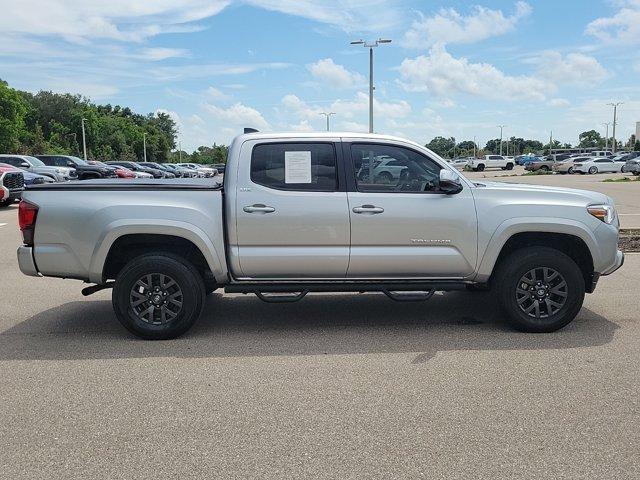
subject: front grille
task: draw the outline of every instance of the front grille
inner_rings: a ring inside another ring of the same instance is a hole
[[[16,172],[9,172],[4,175],[3,181],[3,186],[7,188],[9,191],[24,190],[24,178],[22,173]]]

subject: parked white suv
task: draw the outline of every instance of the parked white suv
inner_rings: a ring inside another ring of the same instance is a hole
[[[609,158],[597,157],[592,157],[594,158],[573,164],[573,173],[579,173],[583,174],[587,173],[591,174],[602,173],[620,173],[625,163],[624,161],[615,161]]]
[[[471,159],[468,163],[469,167],[475,171],[483,171],[488,168],[499,168],[503,170],[512,170],[514,167],[514,160],[506,158],[500,155],[485,155],[484,158],[475,158]]]

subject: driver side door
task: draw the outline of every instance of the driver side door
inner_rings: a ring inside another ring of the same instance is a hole
[[[345,158],[350,165],[346,172],[351,178],[348,196],[351,231],[351,247],[347,275],[351,278],[463,278],[474,273],[477,256],[477,218],[471,189],[465,183],[460,194],[448,195],[439,191],[439,173],[443,166],[412,147],[400,145],[362,142],[344,143]],[[380,166],[391,163],[400,171],[385,176]]]

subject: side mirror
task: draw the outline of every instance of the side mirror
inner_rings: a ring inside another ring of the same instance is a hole
[[[31,165],[30,164],[26,162],[23,162],[20,164],[21,168],[25,168],[27,169],[31,168]]]
[[[456,173],[444,168],[440,170],[439,177],[439,189],[442,193],[449,194],[456,194],[461,192],[463,188],[460,178]]]
[[[69,161],[67,161],[67,166],[73,168],[75,168],[75,164],[73,162]]]

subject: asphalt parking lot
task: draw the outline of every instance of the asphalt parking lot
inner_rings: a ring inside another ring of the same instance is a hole
[[[437,295],[427,303],[397,304],[380,295],[314,295],[297,304],[265,304],[252,297],[212,294],[198,325],[179,340],[159,342],[138,341],[119,326],[111,310],[109,291],[82,298],[79,281],[24,277],[18,270],[14,251],[19,242],[15,206],[0,213],[0,478],[337,478],[538,478],[631,479],[640,477],[640,319],[638,312],[640,254],[630,254],[622,270],[602,279],[596,293],[588,296],[576,321],[560,332],[540,335],[516,333],[503,326],[490,294],[459,292]],[[639,196],[612,189],[611,194],[631,214]],[[598,183],[604,188],[630,185]],[[576,177],[574,182],[585,182],[592,177]]]

